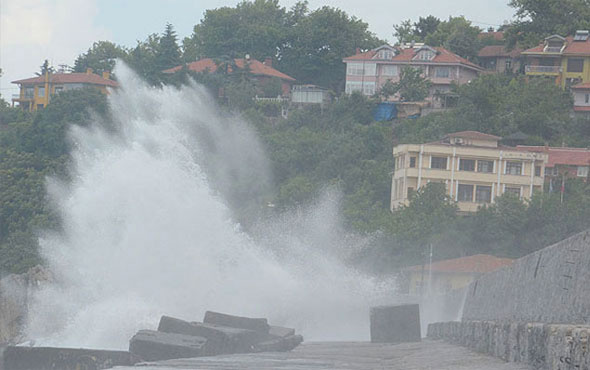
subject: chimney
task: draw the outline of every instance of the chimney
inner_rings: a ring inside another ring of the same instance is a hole
[[[87,68],[86,73],[87,74],[89,75],[93,73],[93,69],[91,68]]]
[[[269,67],[272,67],[272,57],[266,57],[263,64]]]
[[[103,79],[109,79],[110,77],[110,72],[108,71],[103,71],[102,74]]]
[[[249,62],[250,60],[250,55],[248,54],[245,55],[245,60]]]

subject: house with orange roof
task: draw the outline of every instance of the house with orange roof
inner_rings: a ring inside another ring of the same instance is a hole
[[[281,89],[283,96],[289,96],[292,86],[296,80],[272,67],[272,58],[266,58],[264,63],[246,56],[245,58],[237,58],[233,59],[233,67],[247,71],[254,81],[260,84],[264,84],[273,79],[277,79],[281,81]],[[205,58],[183,65],[178,66],[162,71],[169,74],[178,72],[185,68],[191,71],[199,73],[215,73],[218,69],[220,64],[211,58]],[[230,64],[228,72],[232,72]]]
[[[501,137],[474,131],[462,131],[445,135],[441,140],[428,143],[406,144],[398,145],[393,148],[394,170],[392,176],[391,199],[390,207],[392,212],[401,206],[408,205],[413,193],[430,182],[443,183],[448,196],[455,201],[461,214],[472,214],[481,207],[493,203],[497,197],[507,193],[513,194],[523,199],[528,199],[536,192],[543,191],[545,165],[548,160],[548,153],[506,146],[499,143]]]
[[[103,72],[102,76],[94,73],[90,67],[85,73],[47,73],[44,75],[31,78],[14,81],[11,82],[20,86],[20,93],[12,98],[12,105],[18,104],[18,106],[27,111],[35,111],[43,108],[47,106],[51,100],[52,96],[64,91],[89,87],[95,88],[106,94],[108,93],[108,88],[114,88],[118,87],[118,83],[110,79],[110,72]]]
[[[541,44],[536,47],[523,51],[522,54],[526,59],[525,72],[527,76],[541,76],[554,78],[556,83],[563,88],[568,88],[577,84],[590,82],[590,31],[586,30],[579,30],[572,36],[563,37],[559,35],[552,35],[546,38]]]
[[[564,178],[578,178],[588,182],[590,175],[590,149],[584,148],[559,147],[537,146],[530,146],[518,145],[517,149],[532,152],[536,152],[548,154],[548,161],[545,166],[545,180],[552,183],[552,189],[558,189],[561,183]]]
[[[346,85],[345,92],[349,94],[357,91],[368,96],[378,93],[383,85],[388,81],[397,82],[402,69],[407,66],[421,69],[425,77],[429,79],[432,85],[427,99],[435,106],[444,104],[443,99],[437,98],[451,91],[451,84],[465,84],[477,77],[482,70],[481,67],[441,47],[431,47],[427,45],[411,44],[400,47],[393,47],[386,45],[364,52],[358,51],[355,55],[342,59],[346,66]]]
[[[590,82],[586,82],[572,86],[571,89],[573,96],[574,100],[573,109],[575,114],[590,118]]]
[[[408,287],[408,294],[422,294],[428,292],[432,294],[445,294],[453,290],[461,289],[466,287],[473,281],[483,274],[491,272],[512,264],[513,260],[508,258],[501,258],[490,255],[482,254],[439,261],[428,264],[412,266],[402,269],[401,273]]]

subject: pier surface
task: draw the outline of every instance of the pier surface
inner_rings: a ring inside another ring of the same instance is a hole
[[[419,343],[410,343],[394,345],[390,344],[373,344],[365,342],[314,342],[304,343],[291,352],[281,353],[267,353],[232,355],[172,360],[140,365],[142,370],[187,369],[235,370],[263,370],[267,369],[296,370],[332,369],[351,370],[391,369],[398,370],[534,370],[530,367],[522,364],[504,362],[503,360],[474,352],[466,348],[457,346],[440,341],[430,340],[424,340]]]

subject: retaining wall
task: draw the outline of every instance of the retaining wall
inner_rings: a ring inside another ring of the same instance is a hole
[[[480,320],[553,323],[574,324],[590,324],[590,229],[553,245],[514,261],[512,265],[482,276],[472,283],[468,289],[463,310],[462,320]]]

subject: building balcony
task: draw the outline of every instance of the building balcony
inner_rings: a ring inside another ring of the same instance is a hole
[[[525,72],[528,74],[533,74],[554,75],[559,75],[563,70],[561,66],[550,66],[530,65],[526,65],[525,68]]]
[[[22,97],[21,96],[20,94],[12,94],[12,101],[22,102],[33,101],[35,97],[31,96],[26,96],[26,95]]]

